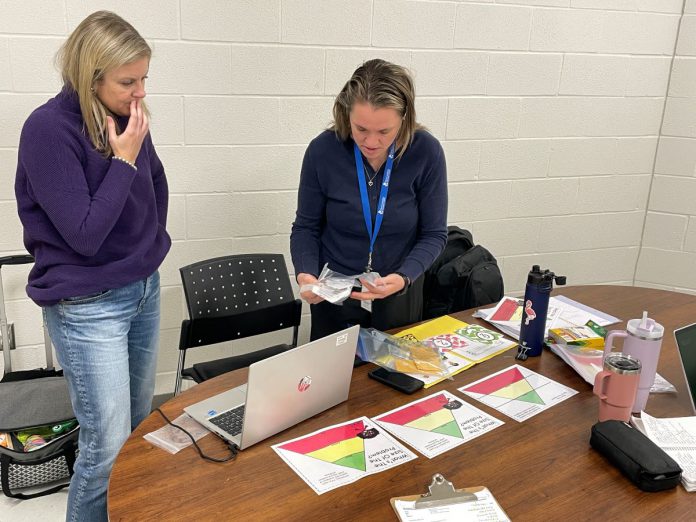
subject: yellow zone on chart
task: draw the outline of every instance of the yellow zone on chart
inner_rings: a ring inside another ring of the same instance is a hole
[[[490,394],[495,396],[512,399],[515,399],[533,390],[531,386],[526,380],[521,380],[511,384]]]
[[[417,419],[406,424],[406,426],[423,430],[430,431],[443,425],[453,421],[454,419],[453,415],[451,411],[443,408],[443,409],[431,413]]]
[[[359,437],[352,437],[352,438],[345,440],[306,454],[307,455],[324,461],[333,462],[353,454],[364,451],[364,440]]]

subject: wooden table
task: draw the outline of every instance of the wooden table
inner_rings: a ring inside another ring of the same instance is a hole
[[[154,412],[133,432],[121,451],[112,472],[108,497],[110,520],[236,520],[330,521],[395,520],[388,498],[423,491],[434,473],[440,472],[458,487],[486,485],[513,520],[693,520],[696,497],[690,496],[681,486],[663,493],[642,493],[589,446],[590,427],[596,422],[597,402],[589,385],[555,355],[546,350],[541,357],[530,358],[524,365],[581,392],[521,424],[467,397],[467,401],[505,421],[504,425],[431,460],[421,455],[413,461],[318,496],[275,453],[270,446],[358,416],[374,416],[444,388],[462,397],[456,388],[516,363],[512,350],[456,375],[455,379],[408,397],[366,377],[371,364],[355,369],[349,400],[240,453],[235,461],[223,464],[203,462],[191,446],[174,456],[150,445],[142,435],[164,425],[160,416]],[[666,328],[658,371],[678,388],[678,394],[651,395],[646,410],[657,417],[691,415],[686,388],[678,362],[672,330],[696,320],[696,296],[652,289],[617,286],[566,287],[555,291],[625,320],[640,317],[644,309]],[[171,419],[181,414],[183,407],[246,381],[245,369],[203,383],[168,401],[162,408]],[[227,454],[223,442],[210,434],[200,440],[204,452],[221,457]],[[473,321],[467,312],[456,314],[461,320]]]

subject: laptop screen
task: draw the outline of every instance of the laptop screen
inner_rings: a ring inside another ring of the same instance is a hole
[[[693,405],[696,411],[696,323],[691,325],[675,330],[675,338],[680,356],[687,384],[691,394],[692,407]]]

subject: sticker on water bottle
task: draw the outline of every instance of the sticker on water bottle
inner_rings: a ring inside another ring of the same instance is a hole
[[[535,319],[537,314],[534,310],[532,300],[528,299],[525,303],[525,312],[526,316],[525,321],[525,325],[529,325],[529,323]]]

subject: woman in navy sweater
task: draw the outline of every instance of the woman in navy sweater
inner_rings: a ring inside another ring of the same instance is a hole
[[[102,11],[88,16],[69,37],[58,54],[64,85],[59,94],[37,109],[27,119],[20,138],[15,189],[26,249],[35,257],[26,292],[41,308],[69,387],[74,412],[80,424],[79,452],[69,490],[67,520],[107,521],[106,496],[109,475],[116,456],[133,428],[149,414],[154,388],[160,312],[159,276],[157,270],[171,245],[166,226],[168,191],[164,170],[149,136],[144,86],[152,50],[132,26],[113,13]]]
[[[423,305],[422,276],[446,245],[447,187],[445,157],[440,143],[417,123],[414,102],[415,95],[412,79],[403,67],[378,59],[366,62],[356,70],[337,97],[333,108],[334,124],[310,143],[304,157],[298,194],[298,206],[291,234],[291,254],[298,283],[302,286],[314,283],[326,262],[330,269],[350,276],[373,270],[382,276],[371,284],[364,280],[362,291],[354,291],[342,305],[330,304],[309,290],[300,294],[311,305],[312,321],[311,338],[316,339],[355,324],[386,330],[420,320]]]

